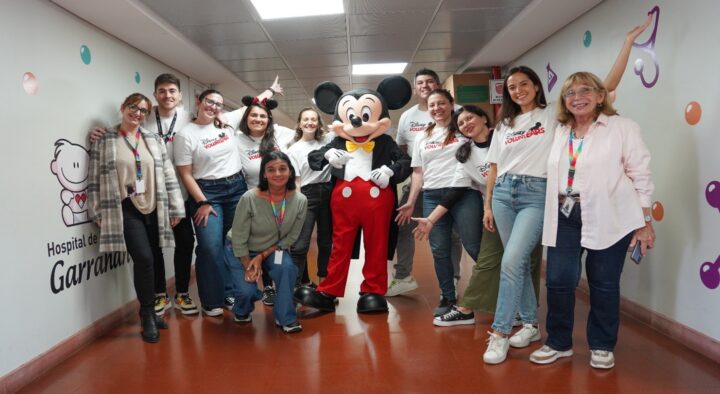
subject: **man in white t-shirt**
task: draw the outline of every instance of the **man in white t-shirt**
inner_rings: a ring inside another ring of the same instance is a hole
[[[418,99],[418,104],[405,111],[401,116],[398,124],[396,141],[400,148],[412,156],[415,141],[423,134],[428,124],[433,121],[429,113],[427,103],[428,97],[433,90],[441,87],[439,76],[433,70],[422,68],[416,72],[414,83],[414,94]],[[415,248],[415,239],[411,231],[417,226],[413,220],[399,228],[397,250],[397,260],[394,266],[395,270],[395,275],[389,286],[386,296],[396,296],[414,290],[419,286],[411,274]],[[459,264],[462,252],[462,247],[458,235],[453,230],[453,241],[451,253],[451,258],[455,271],[455,278],[459,277]],[[423,217],[422,191],[418,197],[412,217]],[[410,186],[409,181],[402,186],[400,206],[407,202]],[[456,105],[455,110],[461,107]]]

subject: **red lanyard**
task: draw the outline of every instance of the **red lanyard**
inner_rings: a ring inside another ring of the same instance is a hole
[[[125,142],[127,143],[133,154],[135,159],[136,169],[136,176],[138,180],[142,180],[142,169],[141,160],[138,148],[141,136],[140,128],[138,128],[135,135],[135,145],[133,146],[128,137],[127,132],[120,130],[120,132],[124,138]]]
[[[581,139],[576,152],[573,151],[573,138],[575,133],[573,128],[569,134],[569,141],[568,145],[569,149],[569,167],[567,181],[567,185],[566,189],[567,195],[571,195],[573,189],[574,177],[576,170],[576,163],[579,156],[582,150],[584,139]]]

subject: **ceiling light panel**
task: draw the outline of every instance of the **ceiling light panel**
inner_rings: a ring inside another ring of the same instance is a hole
[[[323,15],[344,14],[343,0],[250,0],[262,19],[265,20],[302,17]]]
[[[385,63],[363,64],[353,64],[352,69],[352,75],[390,75],[401,74],[405,69],[407,65],[407,62],[401,62],[397,63]]]

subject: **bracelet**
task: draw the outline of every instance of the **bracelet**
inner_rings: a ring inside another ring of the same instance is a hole
[[[199,207],[205,205],[211,205],[212,203],[208,200],[204,200],[197,202],[197,204]]]
[[[271,87],[269,87],[268,90],[270,90],[274,96],[276,93],[276,91]]]

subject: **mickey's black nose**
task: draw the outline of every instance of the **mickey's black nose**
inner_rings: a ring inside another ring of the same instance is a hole
[[[359,117],[352,117],[351,120],[351,124],[356,128],[360,127],[362,124],[362,119]]]

